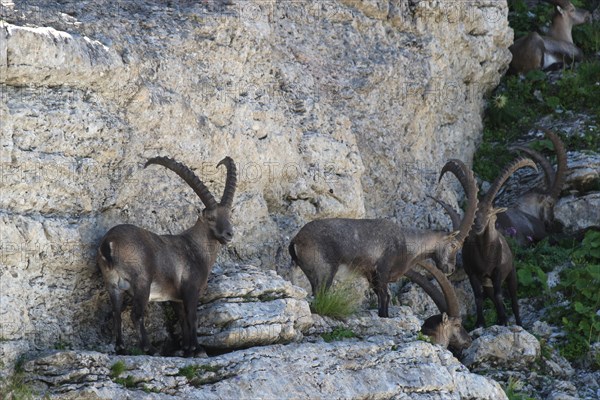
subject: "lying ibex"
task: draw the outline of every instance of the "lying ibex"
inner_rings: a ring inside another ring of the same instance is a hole
[[[530,148],[522,146],[513,146],[513,150],[518,150],[526,154],[541,166],[544,173],[545,189],[534,189],[524,194],[517,199],[515,206],[508,208],[506,212],[497,214],[497,225],[504,234],[514,236],[519,244],[523,246],[538,242],[548,236],[553,231],[554,217],[554,208],[559,196],[566,177],[567,167],[566,151],[564,145],[558,136],[546,130],[546,136],[552,141],[557,157],[557,169],[555,173],[550,163],[542,154]]]
[[[392,222],[382,219],[326,219],[313,221],[305,225],[291,241],[289,251],[294,263],[300,267],[310,282],[314,296],[324,286],[329,288],[340,265],[345,265],[361,273],[368,279],[378,298],[378,312],[380,317],[388,317],[389,296],[387,284],[397,280],[418,262],[430,258],[434,260],[439,268],[449,273],[454,270],[456,252],[460,248],[472,225],[477,205],[477,188],[472,172],[459,160],[449,160],[441,170],[440,179],[447,172],[451,172],[457,177],[468,197],[468,205],[459,230],[451,233],[440,231],[422,230],[403,228]]]
[[[576,8],[569,0],[545,0],[556,6],[551,25],[547,35],[542,36],[535,31],[517,40],[509,48],[513,56],[509,69],[509,73],[525,73],[532,70],[549,68],[557,63],[571,63],[575,61],[581,61],[584,53],[573,43],[572,34],[572,27],[590,21],[591,17],[590,12]]]
[[[427,318],[421,328],[421,332],[425,335],[430,336],[433,343],[439,344],[447,348],[449,345],[457,350],[461,350],[468,347],[472,341],[471,337],[462,325],[462,319],[460,315],[460,309],[457,297],[454,288],[443,272],[427,261],[418,263],[433,275],[440,286],[442,293],[424,276],[413,269],[406,272],[404,275],[423,288],[426,293],[433,299],[441,313]]]
[[[140,346],[143,351],[150,352],[151,348],[144,325],[144,312],[148,301],[173,301],[181,324],[184,355],[193,355],[198,347],[196,310],[200,295],[207,285],[207,280],[221,245],[230,242],[234,236],[230,216],[236,182],[236,168],[232,159],[226,156],[217,166],[224,164],[227,169],[225,189],[219,204],[208,189],[191,170],[182,164],[165,157],[156,157],[147,161],[145,167],[151,164],[161,165],[175,172],[194,190],[206,207],[192,227],[177,235],[159,235],[136,226],[127,224],[115,226],[106,233],[99,246],[97,259],[112,303],[117,353],[123,352],[121,316],[125,291],[132,295],[132,320],[140,336]]]
[[[524,167],[530,167],[536,169],[536,165],[532,160],[520,157],[506,166],[490,187],[483,199],[479,204],[472,230],[465,241],[462,251],[464,269],[469,278],[476,302],[477,314],[476,326],[484,326],[483,308],[484,292],[493,301],[497,312],[498,324],[507,325],[507,318],[502,298],[502,282],[507,281],[513,311],[517,324],[521,325],[519,310],[516,293],[517,287],[517,278],[511,250],[505,238],[495,227],[496,215],[507,210],[504,208],[494,208],[493,202],[498,191],[509,177],[517,170]]]

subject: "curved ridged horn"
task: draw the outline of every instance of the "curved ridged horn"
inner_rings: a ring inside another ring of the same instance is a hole
[[[189,168],[173,159],[166,157],[155,157],[150,159],[145,163],[144,168],[145,168],[149,165],[154,164],[161,165],[173,171],[185,181],[194,191],[208,209],[213,209],[217,207],[217,202],[209,190],[204,184]]]
[[[460,220],[460,215],[454,210],[452,206],[445,202],[433,196],[427,195],[426,196],[432,199],[442,206],[450,217],[452,224],[453,230],[459,230]]]
[[[416,284],[422,288],[425,292],[434,302],[440,311],[441,312],[446,312],[447,308],[446,302],[444,296],[437,287],[432,284],[425,276],[418,272],[413,269],[409,269],[404,275]]]
[[[519,151],[524,153],[541,166],[544,176],[545,192],[548,193],[550,192],[555,178],[555,172],[547,158],[543,155],[537,151],[528,147],[519,145],[514,145],[509,148],[509,150],[514,151]]]
[[[553,182],[552,187],[549,192],[550,197],[555,201],[557,200],[561,192],[563,186],[566,179],[566,175],[568,167],[567,164],[567,158],[566,151],[564,144],[558,136],[552,132],[548,130],[544,130],[546,136],[550,139],[553,144],[554,148],[557,158],[557,169],[554,178]]]
[[[519,169],[529,166],[537,171],[537,167],[534,161],[528,158],[523,157],[519,157],[504,167],[499,176],[495,180],[490,187],[482,201],[480,203],[480,211],[485,217],[488,214],[494,200],[499,190],[512,174]]]
[[[425,261],[417,263],[422,267],[428,271],[436,280],[442,290],[447,308],[444,310],[440,308],[440,312],[445,312],[452,317],[460,317],[460,308],[457,296],[453,286],[444,273],[429,261]],[[437,291],[437,290],[429,281],[428,283]],[[436,305],[440,306],[436,303]]]
[[[237,182],[236,171],[236,167],[234,162],[231,157],[227,156],[217,164],[217,168],[221,165],[225,165],[227,170],[226,182],[222,197],[220,203],[222,205],[231,208],[236,187]]]
[[[439,179],[440,181],[446,172],[450,172],[454,174],[461,184],[468,198],[468,202],[462,221],[460,222],[458,235],[456,236],[456,240],[462,243],[468,235],[474,221],[478,203],[477,196],[477,185],[472,171],[461,161],[457,159],[451,159],[443,166]]]

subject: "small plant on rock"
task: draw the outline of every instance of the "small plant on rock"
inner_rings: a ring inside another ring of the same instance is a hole
[[[317,293],[311,305],[311,309],[317,314],[334,318],[345,318],[357,312],[363,299],[352,286],[352,279],[347,279],[329,288],[321,287]]]
[[[347,328],[337,327],[332,331],[328,333],[322,334],[321,336],[324,340],[324,341],[328,343],[333,341],[337,341],[350,338],[355,338],[356,334],[351,330]]]

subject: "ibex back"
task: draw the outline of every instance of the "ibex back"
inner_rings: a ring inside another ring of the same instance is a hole
[[[200,295],[204,289],[221,245],[230,242],[234,236],[230,216],[236,182],[236,168],[232,158],[226,157],[218,165],[224,164],[227,169],[227,178],[221,202],[217,203],[208,189],[189,168],[165,156],[149,159],[146,165],[159,164],[175,172],[194,190],[206,207],[193,226],[179,235],[159,235],[133,225],[118,225],[108,231],[100,243],[97,259],[112,303],[117,353],[124,352],[121,324],[121,316],[125,291],[132,296],[132,321],[139,332],[141,349],[146,352],[153,352],[144,325],[144,312],[148,301],[172,301],[181,323],[183,349],[186,356],[194,355],[198,347],[197,341],[196,310]]]

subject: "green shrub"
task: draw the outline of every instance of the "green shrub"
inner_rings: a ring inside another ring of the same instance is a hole
[[[548,239],[542,241],[531,247],[525,248],[519,245],[511,238],[507,238],[514,256],[514,260],[518,278],[518,293],[519,297],[538,297],[541,295],[548,294],[547,273],[552,271],[557,266],[564,265],[570,261],[571,257],[572,248],[554,245],[550,245]]]
[[[567,334],[567,340],[561,347],[561,354],[570,360],[578,359],[587,352],[591,343],[600,341],[600,317],[597,312],[600,308],[600,292],[598,288],[600,284],[600,231],[588,231],[580,247],[573,252],[573,266],[562,271],[560,275],[561,279],[557,289],[568,302],[568,306],[557,306],[553,307],[551,315],[554,321],[560,321]]]

